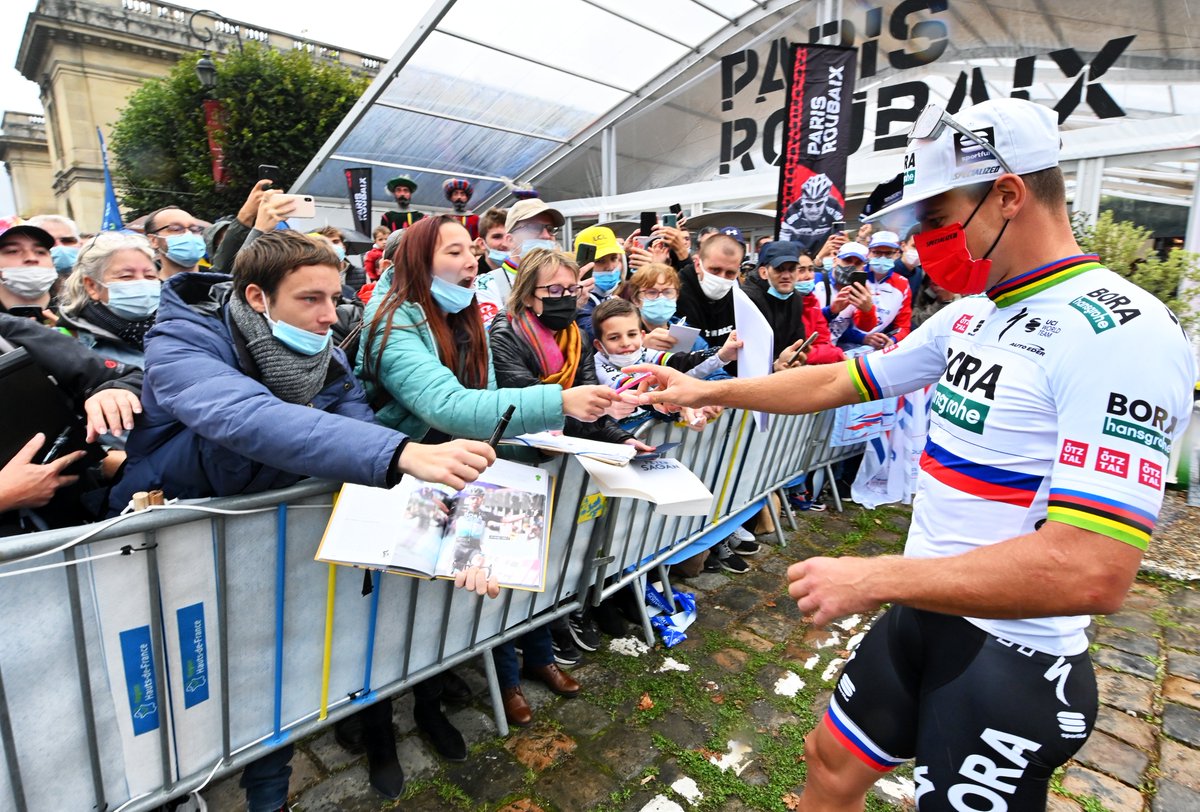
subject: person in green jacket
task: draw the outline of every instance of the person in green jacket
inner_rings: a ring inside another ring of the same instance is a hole
[[[498,390],[487,335],[475,296],[478,265],[467,229],[453,216],[427,217],[408,228],[395,254],[393,266],[382,275],[365,310],[356,373],[362,379],[379,422],[415,438],[442,437],[488,439],[509,405],[517,407],[505,436],[563,428],[566,417],[590,423],[609,412],[628,408],[608,387],[585,386],[566,389],[554,384]],[[461,679],[447,671],[414,686],[416,723],[444,757],[455,760],[465,759],[466,744],[441,711],[440,700],[461,694]],[[550,662],[545,680],[558,685],[571,678]]]

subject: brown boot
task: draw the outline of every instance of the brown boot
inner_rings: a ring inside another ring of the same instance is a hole
[[[532,711],[522,692],[521,687],[517,686],[502,688],[502,696],[505,713],[508,723],[525,728],[532,723]]]
[[[563,697],[573,697],[579,694],[581,686],[571,675],[559,668],[557,664],[551,663],[543,666],[535,667],[526,666],[524,670],[524,676],[542,683],[553,692]]]

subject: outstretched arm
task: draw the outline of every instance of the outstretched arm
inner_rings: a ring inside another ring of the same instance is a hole
[[[710,381],[698,380],[671,368],[644,364],[625,369],[636,375],[647,374],[653,376],[655,389],[644,394],[624,393],[632,402],[643,404],[667,404],[675,406],[721,406],[784,414],[808,413],[857,402],[861,399],[845,363],[792,369],[757,378]]]

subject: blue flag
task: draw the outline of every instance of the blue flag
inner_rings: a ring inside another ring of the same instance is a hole
[[[97,133],[99,139],[102,158],[105,189],[105,199],[101,230],[107,231],[109,230],[120,231],[124,228],[108,165],[106,149],[102,133],[98,126]]]

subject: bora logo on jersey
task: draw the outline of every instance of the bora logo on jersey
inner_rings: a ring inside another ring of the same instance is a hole
[[[935,390],[931,407],[932,411],[956,426],[976,434],[983,433],[990,408],[988,404],[974,398],[981,397],[987,401],[994,401],[1002,366],[998,364],[985,365],[980,359],[965,352],[955,352],[951,350],[948,354],[948,363],[942,381]]]
[[[1171,438],[1176,430],[1178,421],[1164,408],[1152,405],[1147,400],[1133,399],[1119,392],[1110,392],[1102,432],[1107,435],[1139,443],[1166,456],[1170,453]]]

